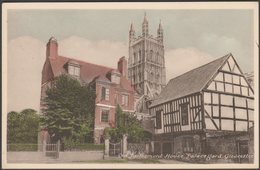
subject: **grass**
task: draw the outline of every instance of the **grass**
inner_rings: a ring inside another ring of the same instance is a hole
[[[129,162],[125,159],[108,159],[104,160],[92,160],[82,161],[78,161],[81,163],[127,163]]]
[[[81,161],[77,162],[77,163],[81,162],[79,163],[105,163],[103,164],[110,163],[134,163],[149,164],[160,163],[160,161],[156,159],[134,159],[130,160],[126,159],[107,159],[103,160],[95,160]]]
[[[132,159],[131,161],[140,163],[149,164],[159,163],[161,162],[157,159]]]

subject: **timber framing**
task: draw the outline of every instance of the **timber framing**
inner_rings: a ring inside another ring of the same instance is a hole
[[[252,115],[254,111],[254,107],[251,106],[254,101],[254,93],[252,88],[245,78],[240,68],[231,53],[227,55],[214,61],[184,74],[170,81],[163,92],[160,94],[159,99],[154,102],[149,109],[151,115],[154,116],[156,112],[161,111],[162,116],[161,129],[156,127],[155,132],[156,135],[167,134],[177,135],[187,133],[194,133],[198,131],[212,130],[219,131],[229,131],[233,132],[242,131],[248,131],[253,124]],[[182,112],[181,108],[187,109],[183,106],[187,106],[188,110],[188,123],[187,123],[181,119],[186,119],[186,112]],[[185,91],[192,91],[189,89],[193,89],[193,92],[189,94]],[[204,82],[199,82],[200,77]],[[189,80],[194,79],[194,84]],[[181,92],[183,92],[184,96],[181,96]]]

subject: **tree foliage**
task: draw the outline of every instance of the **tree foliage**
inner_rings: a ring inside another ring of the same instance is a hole
[[[74,78],[67,75],[60,75],[54,79],[52,87],[48,88],[46,92],[46,96],[44,100],[46,110],[45,108],[43,111],[44,115],[41,119],[41,125],[48,130],[49,133],[53,142],[62,139],[70,139],[79,140],[82,142],[88,139],[84,137],[92,131],[94,123],[95,97],[95,92],[93,87],[89,85],[84,85],[82,86],[78,80]]]
[[[39,116],[35,110],[31,109],[25,109],[24,111],[18,112],[12,111],[8,113],[7,118],[7,137],[8,143],[37,143],[38,138],[39,124]]]
[[[104,130],[104,134],[105,138],[109,138],[113,141],[116,142],[120,141],[121,138],[122,140],[123,135],[126,134],[128,135],[128,141],[131,142],[140,142],[144,140],[147,136],[147,132],[143,129],[141,122],[132,114],[125,112],[124,113],[119,105],[118,105],[116,109],[116,127],[114,128],[109,127]]]

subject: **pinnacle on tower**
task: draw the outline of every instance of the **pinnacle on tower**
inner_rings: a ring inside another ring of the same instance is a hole
[[[131,23],[129,33],[129,42],[131,42],[135,37],[135,31],[133,25],[133,23]]]
[[[132,23],[131,21],[130,30],[130,31],[134,31],[133,21]]]
[[[161,19],[159,25],[157,32],[157,37],[159,41],[159,42],[163,42],[163,31],[161,21]]]
[[[146,15],[146,11],[144,14],[144,18],[142,26],[142,34],[143,36],[147,36],[148,34],[148,21]]]
[[[161,20],[160,18],[159,27],[159,28],[157,29],[162,30],[162,27]]]
[[[148,21],[146,15],[146,11],[144,14],[144,18],[143,23],[148,23]]]

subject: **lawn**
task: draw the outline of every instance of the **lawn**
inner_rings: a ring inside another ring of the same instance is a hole
[[[76,163],[80,163],[105,163],[105,164],[108,163],[106,164],[115,163],[131,163],[129,164],[133,163],[148,164],[160,163],[160,161],[156,159],[134,159],[130,160],[126,159],[107,159],[103,160],[95,160],[81,161]]]

